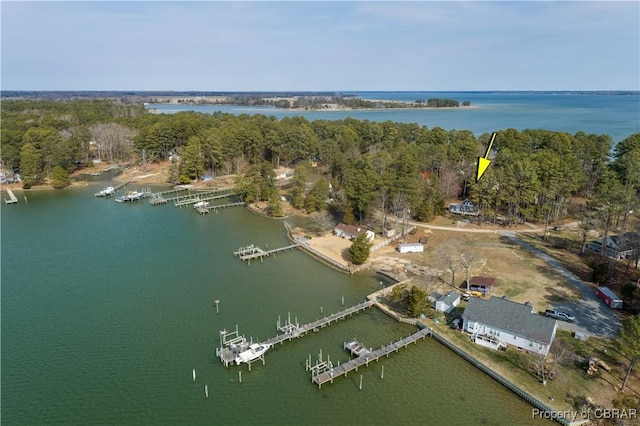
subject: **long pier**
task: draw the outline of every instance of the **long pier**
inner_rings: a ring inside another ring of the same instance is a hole
[[[208,190],[187,190],[189,194],[181,194],[185,190],[179,189],[167,191],[157,194],[168,202],[172,202],[178,207],[195,203],[199,201],[208,201],[214,199],[227,197],[235,193],[235,187],[227,187],[223,188]],[[173,194],[175,195],[170,197],[165,197],[165,195],[169,195]]]
[[[302,337],[311,331],[315,332],[323,328],[328,326],[332,323],[351,315],[365,310],[374,305],[374,303],[368,300],[359,304],[327,316],[323,318],[310,323],[299,326],[289,327],[287,332],[271,338],[265,341],[264,343],[272,345],[292,340],[294,338]]]
[[[346,317],[365,310],[375,304],[371,301],[367,301],[330,315],[310,323],[300,326],[297,324],[292,324],[289,319],[283,327],[277,327],[283,333],[269,339],[259,344],[273,346],[277,344],[282,344],[286,341],[290,341],[295,338],[299,338],[304,336],[311,331],[315,332],[337,321]],[[244,336],[240,336],[236,327],[235,331],[229,332],[225,330],[220,331],[220,347],[216,348],[216,355],[226,367],[232,365],[239,351],[245,350],[250,344]],[[264,355],[257,359],[265,362]],[[251,362],[249,362],[249,370],[251,367]]]
[[[129,180],[118,184],[115,186],[114,187],[114,191],[117,191],[125,186],[131,182],[133,181],[131,180]]]
[[[321,388],[322,384],[329,382],[333,383],[333,379],[343,375],[346,377],[349,372],[353,371],[357,371],[360,366],[368,366],[371,361],[378,361],[381,357],[386,356],[403,348],[432,333],[430,328],[424,328],[400,340],[392,343],[377,350],[366,351],[358,357],[339,365],[335,366],[330,363],[323,363],[319,364],[323,367],[324,371],[317,374],[312,375],[312,382],[316,383]],[[312,367],[307,363],[307,369],[313,372],[319,371],[317,367]]]
[[[259,247],[252,244],[248,246],[239,248],[239,249],[233,252],[233,255],[239,257],[243,262],[246,261],[250,262],[253,259],[262,259],[268,256],[296,248],[301,245],[299,242],[294,244],[270,250],[264,250]],[[216,208],[219,206],[213,206],[210,208]]]

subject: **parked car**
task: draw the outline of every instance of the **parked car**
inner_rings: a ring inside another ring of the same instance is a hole
[[[565,312],[552,309],[549,309],[545,310],[545,316],[560,320],[566,321],[571,323],[575,321],[575,317],[570,315],[569,314]]]

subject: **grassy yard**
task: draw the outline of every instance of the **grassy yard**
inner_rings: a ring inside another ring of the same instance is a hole
[[[426,319],[427,324],[448,340],[546,404],[557,410],[580,410],[590,407],[613,407],[615,399],[620,399],[622,395],[619,390],[630,361],[614,349],[611,342],[591,337],[586,343],[575,339],[567,332],[559,330],[552,349],[547,357],[546,363],[550,371],[555,357],[559,357],[553,369],[555,374],[553,380],[546,380],[546,384],[542,384],[542,377],[536,373],[541,365],[540,356],[510,347],[505,351],[494,351],[472,343],[467,334],[453,329],[444,322],[435,323]],[[636,408],[640,414],[640,375],[637,369],[630,378],[624,395],[636,400],[626,404],[627,408]],[[604,361],[612,370],[610,372],[600,368],[592,375],[587,375],[587,362],[592,356]],[[462,314],[459,306],[457,313]]]

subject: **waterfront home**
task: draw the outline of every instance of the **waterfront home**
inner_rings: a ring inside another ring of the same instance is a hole
[[[640,254],[640,233],[636,232],[628,232],[620,235],[613,235],[609,236],[605,239],[601,239],[591,242],[587,245],[587,249],[595,252],[600,253],[604,243],[605,245],[605,255],[617,260],[626,259],[637,259]]]
[[[460,296],[458,292],[451,290],[442,295],[436,292],[434,292],[429,295],[429,299],[433,302],[433,307],[435,310],[447,313],[451,312],[460,302]]]
[[[471,339],[478,344],[495,349],[505,348],[509,345],[546,356],[556,335],[557,325],[556,320],[537,314],[530,304],[521,304],[502,298],[493,297],[489,299],[471,298],[468,303],[462,316],[463,320],[463,330],[471,335]]]
[[[334,228],[334,232],[337,236],[342,238],[346,238],[350,240],[364,233],[369,241],[373,241],[375,237],[375,233],[374,232],[361,227],[360,226],[348,225],[341,223]]]
[[[470,199],[466,199],[459,204],[450,204],[447,209],[452,213],[465,215],[478,216],[479,212],[478,208]]]

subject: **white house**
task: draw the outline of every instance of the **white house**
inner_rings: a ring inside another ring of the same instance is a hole
[[[429,297],[434,303],[433,308],[439,311],[447,313],[451,312],[460,302],[460,295],[455,291],[452,290],[442,295],[436,292],[432,293]]]
[[[466,215],[478,216],[480,212],[479,211],[477,206],[469,199],[466,199],[459,204],[450,204],[447,209],[452,213]]]
[[[640,253],[640,233],[636,232],[628,232],[620,235],[611,235],[606,238],[606,242],[602,239],[591,242],[587,245],[587,249],[598,253],[601,251],[603,243],[606,245],[605,250],[606,256],[611,257],[617,260],[626,259],[636,259]]]
[[[462,316],[463,320],[463,330],[471,334],[471,338],[478,344],[495,349],[511,345],[546,356],[555,337],[557,326],[556,320],[537,314],[530,305],[518,303],[501,298],[493,297],[489,299],[471,298]]]
[[[414,253],[423,252],[424,248],[423,244],[419,243],[406,243],[404,244],[399,244],[398,249],[399,253]]]
[[[375,234],[374,232],[358,226],[348,225],[340,223],[334,229],[334,233],[339,237],[346,238],[350,240],[356,237],[361,234],[365,234],[368,241],[372,242],[375,238]]]

